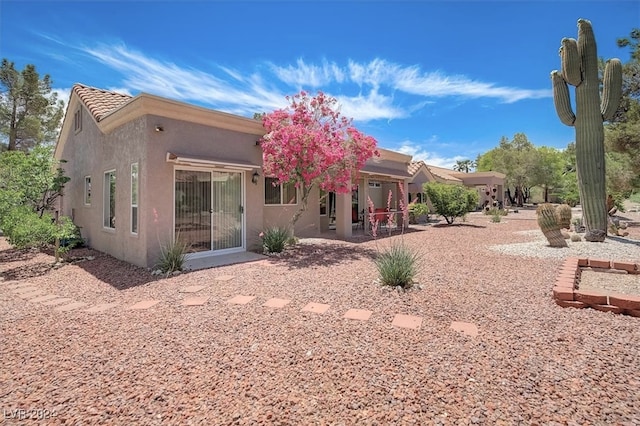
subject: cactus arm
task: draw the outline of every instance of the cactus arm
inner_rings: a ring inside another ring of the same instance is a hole
[[[582,80],[584,82],[588,80],[591,81],[599,82],[597,48],[592,26],[590,21],[583,19],[578,19],[578,35],[577,48],[579,56],[582,60],[582,64],[581,68],[583,73]]]
[[[612,120],[618,108],[622,94],[622,66],[620,60],[615,58],[607,61],[603,79],[603,88],[601,106],[601,110],[603,118],[606,122]]]
[[[578,45],[576,40],[572,38],[562,38],[562,45],[560,49],[562,76],[567,83],[578,87],[582,82],[581,65],[581,59],[578,50]]]
[[[556,110],[561,122],[568,126],[573,126],[575,121],[576,117],[572,110],[569,93],[568,85],[558,71],[553,71],[551,75],[553,87],[554,102]]]

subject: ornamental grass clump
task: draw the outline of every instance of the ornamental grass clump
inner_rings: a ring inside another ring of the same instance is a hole
[[[417,274],[420,257],[414,250],[410,248],[402,242],[392,242],[389,248],[379,251],[374,261],[379,275],[380,283],[385,286],[400,287],[404,289],[408,288],[412,285]],[[408,222],[409,214],[408,207],[405,202],[405,194],[403,186],[400,184],[398,185],[400,196],[399,204],[403,219],[401,229],[401,237],[404,232],[404,228]],[[375,213],[375,206],[372,200],[368,198],[369,210],[369,221],[371,225],[372,235],[376,240],[380,220]],[[395,219],[395,215],[391,210],[392,193],[390,190],[387,202],[387,210],[386,219],[388,223]],[[388,226],[389,237],[391,235],[391,227]]]
[[[288,242],[293,241],[289,232],[287,228],[283,227],[272,227],[267,229],[263,232],[260,235],[263,241],[263,249],[265,253],[281,253],[285,248]]]
[[[419,258],[417,254],[403,243],[391,245],[389,248],[379,253],[375,261],[381,284],[389,286],[398,286],[404,288],[411,286],[416,275]]]
[[[159,270],[163,273],[168,275],[178,271],[183,271],[187,252],[189,248],[188,244],[180,241],[179,236],[176,236],[175,240],[167,246],[161,246],[161,253],[157,268]]]

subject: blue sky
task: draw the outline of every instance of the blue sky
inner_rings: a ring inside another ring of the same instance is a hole
[[[633,27],[640,27],[640,1],[418,1],[278,1],[56,1],[0,0],[0,56],[15,62],[19,69],[32,62],[41,74],[49,73],[65,101],[74,82],[135,95],[144,92],[250,117],[256,112],[267,112],[286,105],[285,97],[303,89],[312,92],[321,90],[339,99],[342,114],[354,118],[355,126],[378,139],[379,146],[411,154],[434,165],[450,167],[459,159],[472,158],[496,146],[503,135],[510,137],[523,131],[534,144],[562,148],[574,139],[573,129],[561,124],[554,111],[549,72],[560,67],[558,51],[562,37],[577,37],[577,18],[592,20],[601,57],[629,60],[629,52],[616,46],[616,38],[628,35]]]

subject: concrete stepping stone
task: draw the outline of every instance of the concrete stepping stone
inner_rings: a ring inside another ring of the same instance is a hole
[[[59,298],[51,300],[42,303],[43,305],[50,306],[60,305],[61,304],[70,302],[73,300],[70,298]]]
[[[330,305],[312,302],[308,304],[304,307],[303,307],[301,311],[308,312],[318,313],[321,314],[326,312],[330,307]]]
[[[243,305],[248,303],[255,299],[255,296],[248,296],[238,295],[226,301],[226,303],[231,304],[238,304]]]
[[[31,292],[18,294],[19,297],[23,299],[31,299],[40,296],[44,295],[45,293],[44,291],[40,290],[37,289],[37,290]]]
[[[264,307],[277,308],[282,308],[291,302],[292,301],[288,299],[272,298],[268,300],[263,304]]]
[[[360,309],[350,309],[344,314],[344,318],[349,319],[364,321],[370,320],[369,319],[372,314],[372,311]]]
[[[27,286],[21,287],[11,290],[14,294],[22,294],[32,292],[38,290],[38,288],[33,286],[34,285],[31,285]]]
[[[201,306],[207,303],[209,297],[193,297],[189,298],[185,298],[181,304],[183,306]]]
[[[416,330],[419,329],[422,323],[422,317],[400,314],[396,314],[392,322],[392,325],[397,327],[404,328],[412,329]]]
[[[30,299],[29,302],[35,303],[39,303],[47,301],[54,299],[58,299],[62,297],[61,296],[49,294],[38,297],[34,298],[35,299]]]
[[[75,302],[69,304],[56,307],[56,308],[53,309],[57,311],[66,312],[71,311],[87,305],[87,303],[81,302]]]
[[[219,276],[214,279],[216,281],[224,281],[224,282],[232,280],[236,277],[235,276],[229,275],[221,275],[223,276]]]
[[[472,323],[465,322],[461,322],[453,321],[451,324],[450,328],[456,331],[461,332],[466,335],[472,337],[476,337],[478,334],[478,329],[476,325]]]
[[[92,313],[97,313],[102,312],[115,307],[119,305],[120,304],[115,302],[113,303],[108,303],[100,304],[84,310],[85,312]]]
[[[159,300],[145,300],[137,303],[129,307],[129,309],[134,310],[145,310],[150,308],[154,306],[160,302]]]
[[[184,293],[195,293],[200,291],[206,287],[207,286],[188,286],[190,287],[185,287],[179,290],[179,292]]]

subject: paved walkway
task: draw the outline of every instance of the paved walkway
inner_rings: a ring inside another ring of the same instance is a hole
[[[82,312],[88,314],[95,314],[111,310],[122,305],[118,302],[97,304],[93,305],[66,297],[53,294],[48,294],[29,283],[3,282],[0,286],[5,292],[9,292],[29,302],[51,307],[54,311],[63,312]],[[187,295],[179,304],[187,309],[195,309],[190,307],[204,306],[209,303],[209,297],[196,295],[207,286],[189,286],[178,289],[178,292]],[[421,328],[423,317],[403,314],[396,314],[391,323],[394,327],[416,330]],[[367,322],[375,312],[366,309],[352,308],[343,313],[343,318],[356,321]],[[476,325],[466,322],[455,321],[451,323],[450,328],[471,337],[478,336],[478,329]],[[153,299],[149,300],[141,300],[123,307],[130,311],[151,309],[157,305],[162,304],[162,300]],[[239,294],[226,300],[222,303],[236,305],[246,305],[260,303],[255,296]],[[332,307],[326,304],[310,301],[299,312],[308,312],[320,315],[325,313]],[[281,309],[293,301],[290,299],[271,298],[261,303],[263,307],[274,309]],[[226,275],[217,277],[216,281],[229,281],[235,277]]]

